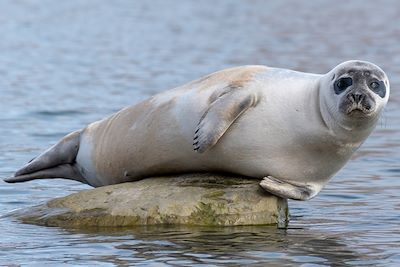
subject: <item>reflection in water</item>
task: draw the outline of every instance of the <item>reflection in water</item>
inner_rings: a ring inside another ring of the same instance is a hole
[[[258,64],[324,73],[340,62],[349,59],[360,59],[374,62],[383,68],[391,80],[392,94],[384,115],[377,129],[343,170],[338,173],[317,198],[307,202],[290,201],[291,219],[288,230],[263,227],[207,228],[184,228],[150,227],[127,229],[67,230],[26,225],[4,218],[0,219],[0,265],[22,264],[27,265],[88,265],[101,264],[105,266],[164,263],[170,265],[242,265],[295,266],[304,264],[308,266],[400,266],[400,212],[400,117],[399,70],[400,54],[398,22],[400,7],[397,0],[369,1],[294,1],[290,0],[272,1],[211,0],[197,1],[174,0],[134,1],[125,0],[107,1],[53,1],[49,0],[0,1],[0,168],[0,177],[5,177],[64,135],[160,91],[176,86],[216,70],[237,65]],[[15,209],[32,206],[55,197],[63,196],[89,187],[75,182],[56,179],[15,185],[0,183],[0,216]]]
[[[83,260],[124,264],[144,262],[153,263],[179,264],[184,265],[200,263],[205,264],[225,264],[230,266],[268,262],[268,266],[282,266],[305,262],[340,266],[352,261],[361,260],[362,256],[351,250],[337,238],[333,236],[327,236],[317,232],[303,229],[277,229],[270,227],[230,227],[218,228],[196,227],[166,227],[153,226],[151,227],[137,227],[133,229],[103,229],[69,230],[69,236],[78,236],[79,246],[91,249],[104,247],[114,251],[112,256],[100,255],[96,256],[88,254]]]

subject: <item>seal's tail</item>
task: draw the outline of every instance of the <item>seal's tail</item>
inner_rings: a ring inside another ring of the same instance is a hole
[[[9,183],[23,182],[36,179],[55,178],[66,178],[81,181],[82,177],[81,176],[74,166],[74,164],[79,148],[81,130],[72,133],[66,136],[59,142],[45,151],[16,172],[14,176],[3,180]]]

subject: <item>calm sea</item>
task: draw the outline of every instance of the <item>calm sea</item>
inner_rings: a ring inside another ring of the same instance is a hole
[[[392,85],[391,99],[377,128],[344,169],[338,173],[317,198],[307,202],[290,201],[291,220],[287,229],[263,227],[207,228],[163,227],[142,227],[131,229],[111,229],[71,230],[25,225],[8,218],[0,219],[0,265],[59,266],[84,265],[118,266],[139,265],[143,266],[238,265],[281,266],[400,266],[400,94],[398,90],[400,73],[400,3],[396,1],[321,1],[230,1],[190,1],[178,0],[128,1],[74,0],[64,1],[42,0],[1,0],[0,5],[0,177],[10,176],[16,169],[67,133],[154,94],[223,68],[247,64],[261,64],[323,74],[340,62],[349,59],[361,59],[371,61],[382,67],[388,74]],[[53,198],[67,195],[90,187],[74,182],[56,179],[11,185],[0,181],[0,216],[16,209],[33,206]]]

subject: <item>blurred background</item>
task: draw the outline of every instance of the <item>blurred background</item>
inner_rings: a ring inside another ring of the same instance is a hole
[[[267,264],[273,266],[400,266],[400,181],[399,118],[400,14],[400,2],[395,0],[369,1],[358,0],[342,1],[317,0],[313,1],[210,0],[196,1],[172,0],[135,1],[75,0],[64,1],[42,0],[0,0],[0,177],[10,176],[16,169],[66,134],[158,92],[177,86],[204,75],[227,67],[250,64],[259,64],[316,73],[325,73],[342,61],[353,59],[367,60],[379,65],[388,75],[391,82],[391,98],[377,129],[343,170],[339,172],[318,197],[308,202],[290,201],[291,220],[287,229],[272,229],[268,227],[246,227],[217,229],[191,228],[143,228],[120,230],[91,229],[85,232],[25,225],[6,217],[0,219],[0,265],[87,265],[122,266],[134,264],[157,266],[206,264],[221,265]],[[55,197],[66,195],[89,187],[75,182],[56,179],[12,185],[0,181],[0,216],[19,208],[32,206]]]

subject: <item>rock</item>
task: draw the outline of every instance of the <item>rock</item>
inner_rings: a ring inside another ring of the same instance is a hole
[[[286,225],[288,218],[288,211],[287,200],[269,194],[259,187],[259,180],[208,174],[191,174],[176,176],[148,178],[140,181],[101,187],[83,191],[52,200],[45,204],[17,211],[10,215],[26,223],[30,223],[49,226],[76,227],[86,227],[91,226],[104,227],[167,224],[218,226],[255,225]]]

